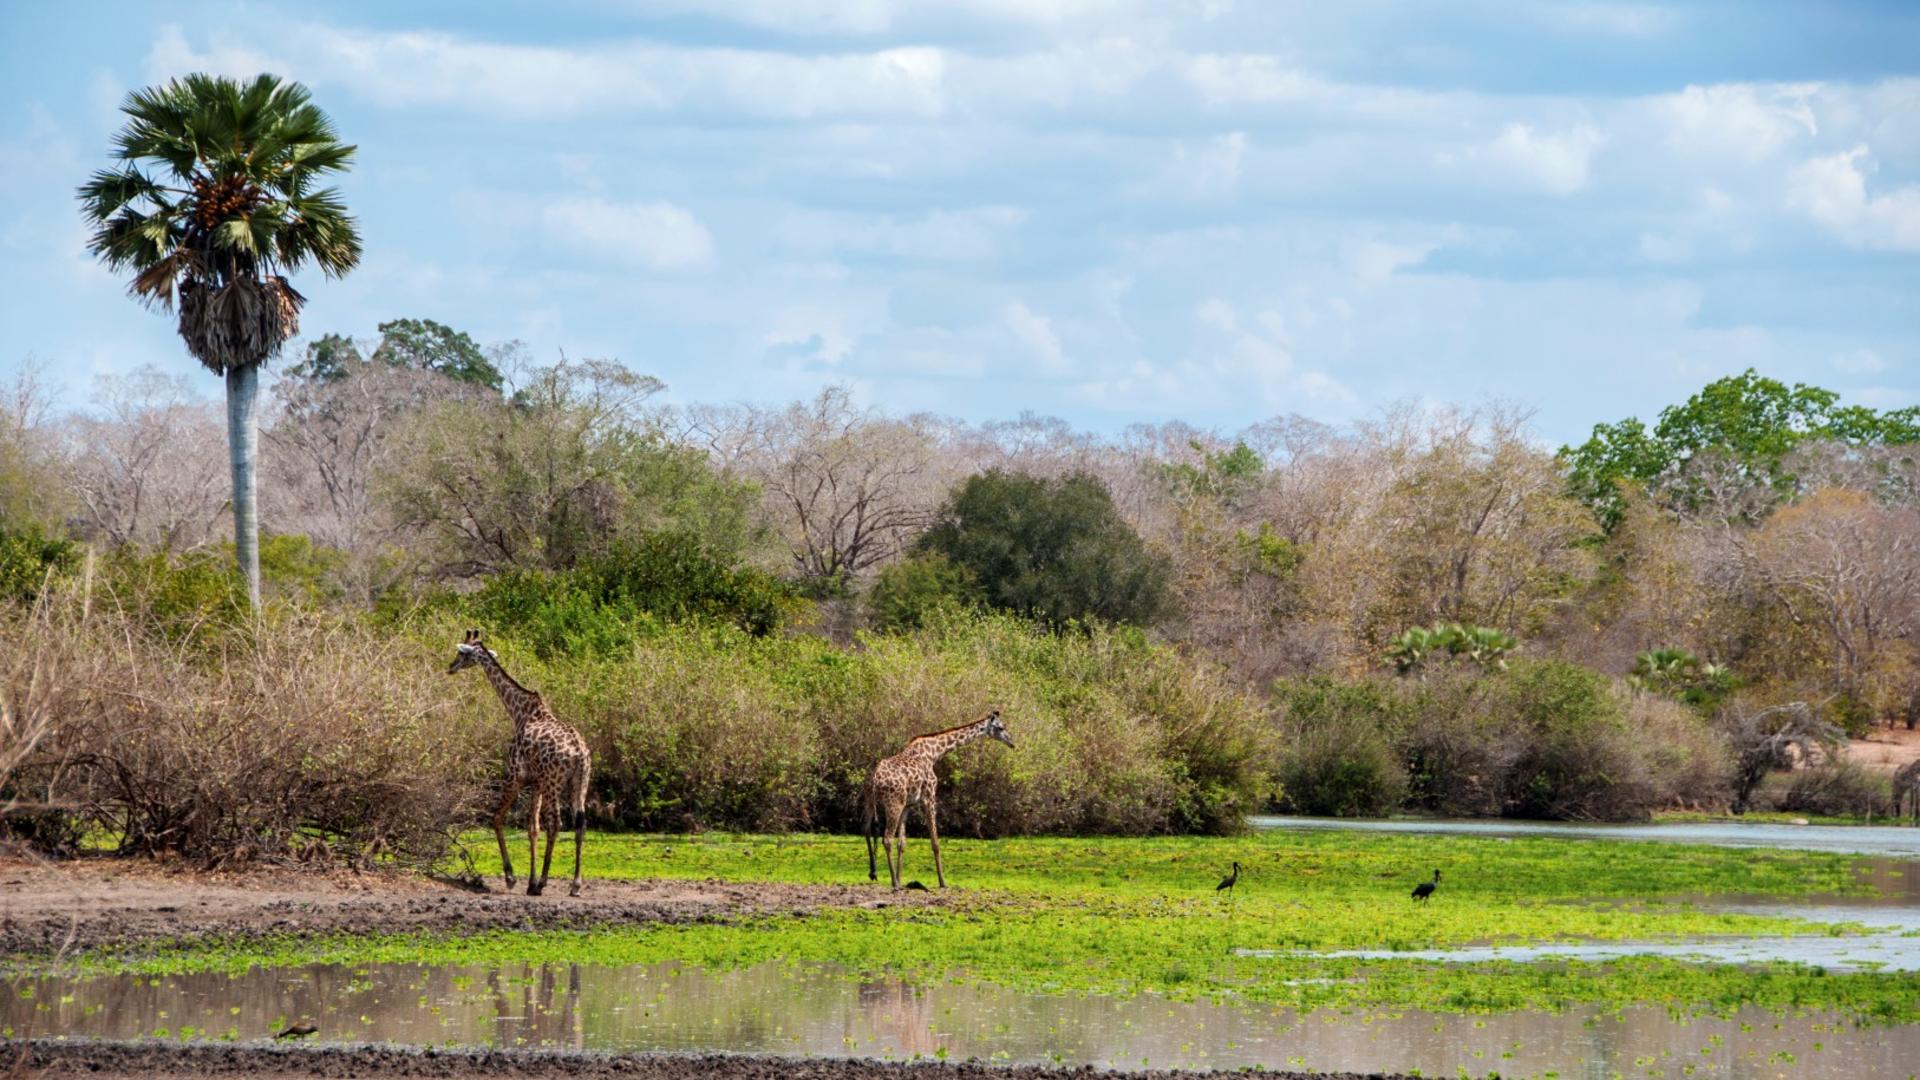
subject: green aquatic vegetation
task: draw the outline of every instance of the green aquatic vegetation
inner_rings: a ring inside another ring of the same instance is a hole
[[[1920,1011],[1920,980],[1897,973],[1828,974],[1793,965],[1711,966],[1670,959],[1457,965],[1300,954],[1350,949],[1406,951],[1478,944],[1837,932],[1830,924],[1706,910],[1660,896],[1730,894],[1792,896],[1871,891],[1865,861],[1848,855],[1569,840],[1277,832],[1229,838],[950,840],[945,846],[952,889],[942,905],[827,909],[808,916],[758,915],[697,924],[443,936],[411,934],[233,940],[81,956],[80,971],[158,974],[310,965],[570,963],[618,965],[676,962],[721,969],[764,963],[918,982],[977,981],[1032,992],[1211,997],[1295,1007],[1381,1007],[1471,1011],[1655,1002],[1681,1009],[1836,1008],[1873,1019],[1911,1019]],[[805,883],[865,882],[865,847],[858,837],[705,835],[695,836],[595,836],[588,850],[597,877]],[[1407,894],[1437,866],[1445,875],[1435,899],[1415,905]],[[1216,893],[1212,886],[1235,859],[1245,868],[1234,896]],[[1243,956],[1239,950],[1275,950],[1281,956]]]
[[[1406,899],[1408,890],[1438,867],[1446,873],[1440,896],[1465,903],[1612,900],[1682,894],[1742,893],[1786,896],[1867,891],[1860,858],[1840,853],[1744,849],[1551,837],[1499,838],[1275,829],[1233,837],[943,839],[948,879],[964,890],[1062,897],[1174,898],[1208,894],[1233,860],[1245,866],[1238,899]],[[589,838],[588,857],[593,876],[620,879],[669,878],[739,882],[850,883],[866,880],[866,848],[861,837],[808,834],[777,836],[710,833],[694,835],[596,834]],[[470,833],[466,845],[480,868],[497,869],[492,833]],[[908,877],[931,876],[931,855],[923,838],[910,841]]]
[[[1796,965],[1714,966],[1657,958],[1632,958],[1609,962],[1439,964],[1432,962],[1295,955],[1256,959],[1227,953],[1225,931],[1188,935],[1133,926],[1059,934],[1061,926],[977,915],[928,921],[897,912],[861,911],[806,918],[762,918],[730,923],[586,931],[496,932],[458,938],[424,935],[264,941],[199,947],[138,957],[93,956],[83,964],[83,971],[183,972],[348,963],[493,966],[570,963],[616,966],[674,963],[715,970],[776,963],[795,973],[833,973],[862,978],[895,977],[912,982],[977,982],[1033,993],[1156,994],[1180,1000],[1203,998],[1285,1008],[1384,1008],[1476,1013],[1595,1004],[1619,1008],[1644,1003],[1664,1004],[1677,1014],[1728,1013],[1746,1004],[1782,1010],[1831,1010],[1874,1023],[1920,1020],[1920,982],[1907,974],[1832,974]]]

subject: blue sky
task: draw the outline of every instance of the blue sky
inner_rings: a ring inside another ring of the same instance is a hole
[[[340,284],[307,277],[305,330],[368,336],[387,317],[429,316],[491,341],[522,339],[535,358],[609,356],[666,380],[673,401],[787,400],[839,382],[878,407],[989,420],[1032,410],[1101,431],[1168,418],[1230,429],[1283,412],[1342,422],[1397,402],[1515,401],[1534,407],[1543,438],[1573,440],[1598,421],[1650,414],[1719,375],[1753,367],[1883,407],[1920,402],[1920,3],[1295,3],[1284,0],[561,0],[544,4],[47,4],[29,0],[0,7],[0,372],[39,360],[72,406],[86,405],[94,378],[151,363],[219,388],[186,357],[164,316],[143,310],[86,257],[71,191],[104,159],[127,90],[191,70],[280,73],[306,82],[361,154],[341,188],[363,223],[364,265]]]

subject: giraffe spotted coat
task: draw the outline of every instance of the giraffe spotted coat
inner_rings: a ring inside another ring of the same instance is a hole
[[[886,849],[892,888],[900,889],[904,867],[906,813],[911,806],[920,805],[925,813],[939,886],[946,887],[937,827],[937,761],[953,750],[980,737],[991,737],[1010,747],[1014,745],[996,709],[976,722],[912,738],[904,750],[877,763],[867,779],[863,797],[870,880],[877,880],[876,837],[875,828],[884,815],[884,827],[877,840]]]
[[[505,838],[505,821],[522,787],[531,791],[528,815],[529,844],[528,895],[540,895],[547,883],[557,831],[571,827],[575,834],[575,868],[569,895],[580,895],[585,802],[591,770],[589,749],[579,732],[556,717],[539,693],[525,688],[507,674],[492,651],[482,644],[478,630],[470,630],[458,647],[449,674],[478,665],[500,699],[513,724],[514,734],[509,749],[504,787],[493,821],[507,888],[514,888],[515,877]],[[538,841],[543,818],[548,830],[544,861],[540,860]]]

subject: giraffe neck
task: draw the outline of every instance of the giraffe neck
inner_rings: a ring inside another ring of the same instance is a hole
[[[513,723],[516,733],[524,729],[527,719],[533,714],[538,695],[520,685],[508,675],[490,651],[482,648],[480,652],[480,663],[487,679],[501,700]]]
[[[938,760],[955,749],[986,734],[986,721],[984,720],[945,732],[923,737],[919,740],[924,756],[930,760]]]

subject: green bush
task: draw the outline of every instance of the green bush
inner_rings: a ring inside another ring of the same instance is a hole
[[[629,651],[640,637],[667,623],[686,621],[718,623],[761,637],[776,631],[800,602],[791,588],[761,571],[731,566],[690,535],[659,532],[614,545],[609,552],[568,571],[515,570],[492,575],[474,595],[448,600],[480,624],[510,634],[543,657],[573,654],[611,656]]]
[[[29,604],[37,597],[50,576],[57,576],[72,569],[79,562],[79,547],[73,541],[49,537],[35,526],[18,531],[0,526],[0,600]]]
[[[1119,514],[1104,484],[1086,474],[1051,480],[993,470],[970,477],[952,494],[939,522],[922,537],[917,550],[941,555],[975,579],[986,602],[1059,628],[1089,620],[1147,625],[1165,608],[1171,571],[1167,559],[1151,551]]]
[[[1403,704],[1389,689],[1371,682],[1345,683],[1319,678],[1281,684],[1276,689],[1276,703],[1283,713],[1287,747],[1281,754],[1278,772],[1280,807],[1299,813],[1334,817],[1381,816],[1397,811],[1407,793],[1407,776],[1393,742]]]
[[[1265,711],[1214,667],[1130,634],[1102,630],[1059,638],[1013,616],[946,612],[918,632],[865,638],[850,651],[810,636],[755,636],[713,623],[664,625],[618,653],[554,653],[539,658],[523,637],[499,632],[492,640],[511,670],[547,695],[562,718],[580,727],[595,751],[595,801],[601,816],[628,826],[652,828],[860,829],[860,792],[869,769],[914,736],[1001,710],[1019,747],[1014,752],[991,742],[961,748],[940,763],[942,830],[957,835],[988,836],[1043,832],[1149,833],[1235,830],[1260,803],[1271,762]]]
[[[871,624],[879,633],[920,629],[941,609],[971,606],[979,601],[980,588],[970,572],[955,565],[944,556],[936,553],[925,553],[890,565],[878,575],[867,599]]]
[[[1379,814],[1402,808],[1452,816],[1498,816],[1567,820],[1645,819],[1655,808],[1683,805],[1701,808],[1725,804],[1730,770],[1726,745],[1697,714],[1666,698],[1628,692],[1596,672],[1559,661],[1521,660],[1505,672],[1459,668],[1435,672],[1420,680],[1374,680],[1349,684],[1316,679],[1280,684],[1275,691],[1289,743],[1281,755],[1282,805],[1304,812],[1340,815]]]

